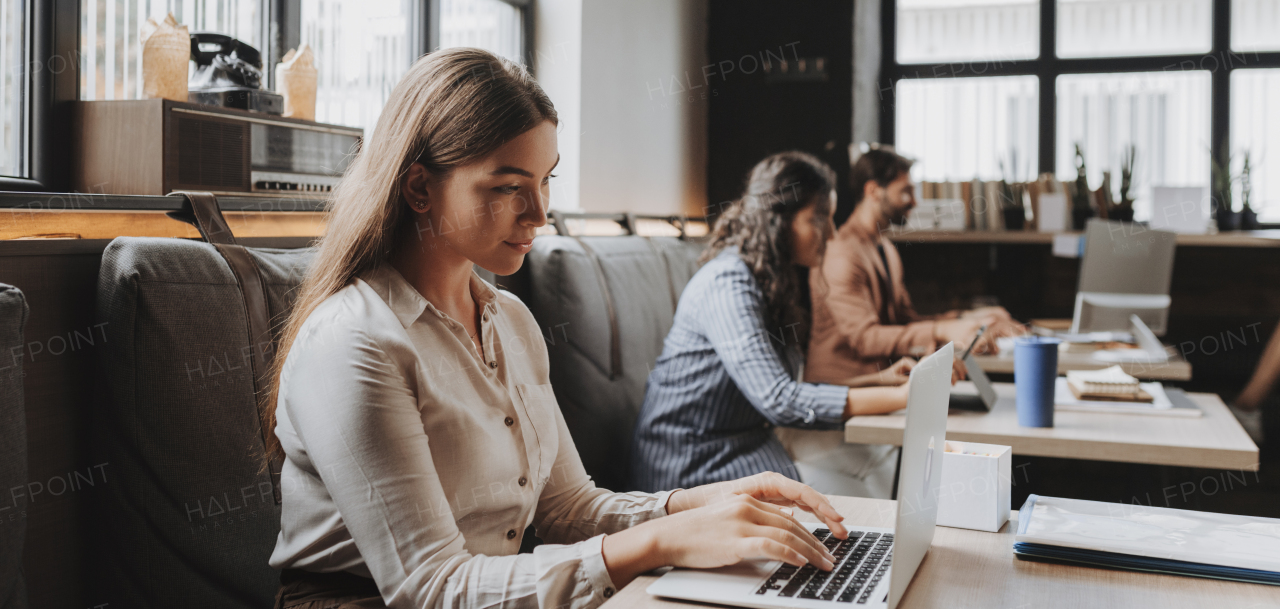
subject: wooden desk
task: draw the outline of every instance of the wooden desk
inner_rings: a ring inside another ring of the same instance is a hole
[[[1127,373],[1142,380],[1187,381],[1192,377],[1192,366],[1180,355],[1172,355],[1167,363],[1123,363],[1119,364]],[[1104,362],[1097,359],[1090,353],[1060,353],[1058,359],[1058,372],[1060,376],[1070,370],[1092,370],[1106,368],[1117,364],[1110,362]],[[1013,350],[1005,350],[997,355],[974,356],[983,370],[989,373],[1013,374],[1014,370]]]
[[[1191,397],[1205,414],[1199,418],[1061,411],[1055,412],[1055,428],[1028,428],[1018,426],[1014,399],[1001,399],[991,413],[956,412],[948,417],[947,439],[1011,446],[1014,454],[1021,455],[1206,468],[1258,471],[1258,449],[1217,395],[1192,392]],[[845,424],[845,441],[855,443],[901,445],[906,414],[900,411],[894,414],[852,417]],[[1013,398],[1015,391],[1012,383],[994,383],[1001,397]],[[957,385],[958,390],[975,391],[967,380]]]
[[[1277,589],[1273,586],[1025,561],[1013,557],[1012,549],[1016,520],[1010,521],[998,534],[936,526],[933,543],[903,598],[900,608],[973,607],[1055,609],[1152,607],[1202,609],[1206,607],[1260,608],[1277,605]],[[893,527],[896,506],[894,501],[859,498],[831,497],[832,504],[846,517],[846,525]],[[607,609],[687,609],[706,605],[660,599],[649,595],[644,589],[656,579],[656,575],[642,575],[604,604]]]

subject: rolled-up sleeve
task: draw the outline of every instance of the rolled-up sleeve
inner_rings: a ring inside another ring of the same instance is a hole
[[[291,352],[288,367],[294,374],[282,404],[304,447],[306,459],[319,474],[387,606],[420,608],[545,607],[580,609],[595,607],[613,592],[601,552],[603,535],[664,514],[666,495],[614,494],[594,487],[583,471],[561,418],[562,447],[556,466],[566,474],[554,477],[539,502],[536,521],[558,545],[543,545],[530,554],[503,556],[471,555],[467,550],[432,455],[411,378],[412,354],[395,352],[409,346],[381,345],[357,329],[329,328],[337,339],[307,342],[307,349]]]
[[[748,269],[743,265],[715,276],[712,290],[698,309],[701,325],[729,376],[749,402],[770,422],[780,426],[825,429],[837,428],[842,422],[849,388],[832,385],[798,382],[784,364],[775,343],[786,345],[799,339],[794,327],[769,329],[764,323],[767,318],[763,299]]]

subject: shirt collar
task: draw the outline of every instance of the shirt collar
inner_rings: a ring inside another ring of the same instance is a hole
[[[882,236],[875,230],[869,229],[864,226],[854,218],[850,217],[837,231],[837,236],[848,238],[852,237],[865,242],[878,243]]]
[[[367,284],[386,302],[402,325],[407,328],[412,324],[427,310],[443,318],[444,314],[418,292],[400,273],[394,266],[386,262],[382,262],[363,277]],[[493,314],[496,308],[496,292],[473,271],[470,278],[470,289],[480,305],[482,312]]]

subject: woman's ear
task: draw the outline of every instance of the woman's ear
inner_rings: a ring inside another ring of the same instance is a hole
[[[422,163],[414,162],[409,167],[401,179],[401,191],[403,199],[415,212],[421,213],[427,211],[433,202],[430,195],[431,175]]]

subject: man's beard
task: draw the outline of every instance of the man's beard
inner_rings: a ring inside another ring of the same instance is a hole
[[[906,225],[911,210],[890,210],[888,219],[891,225],[900,227]]]

